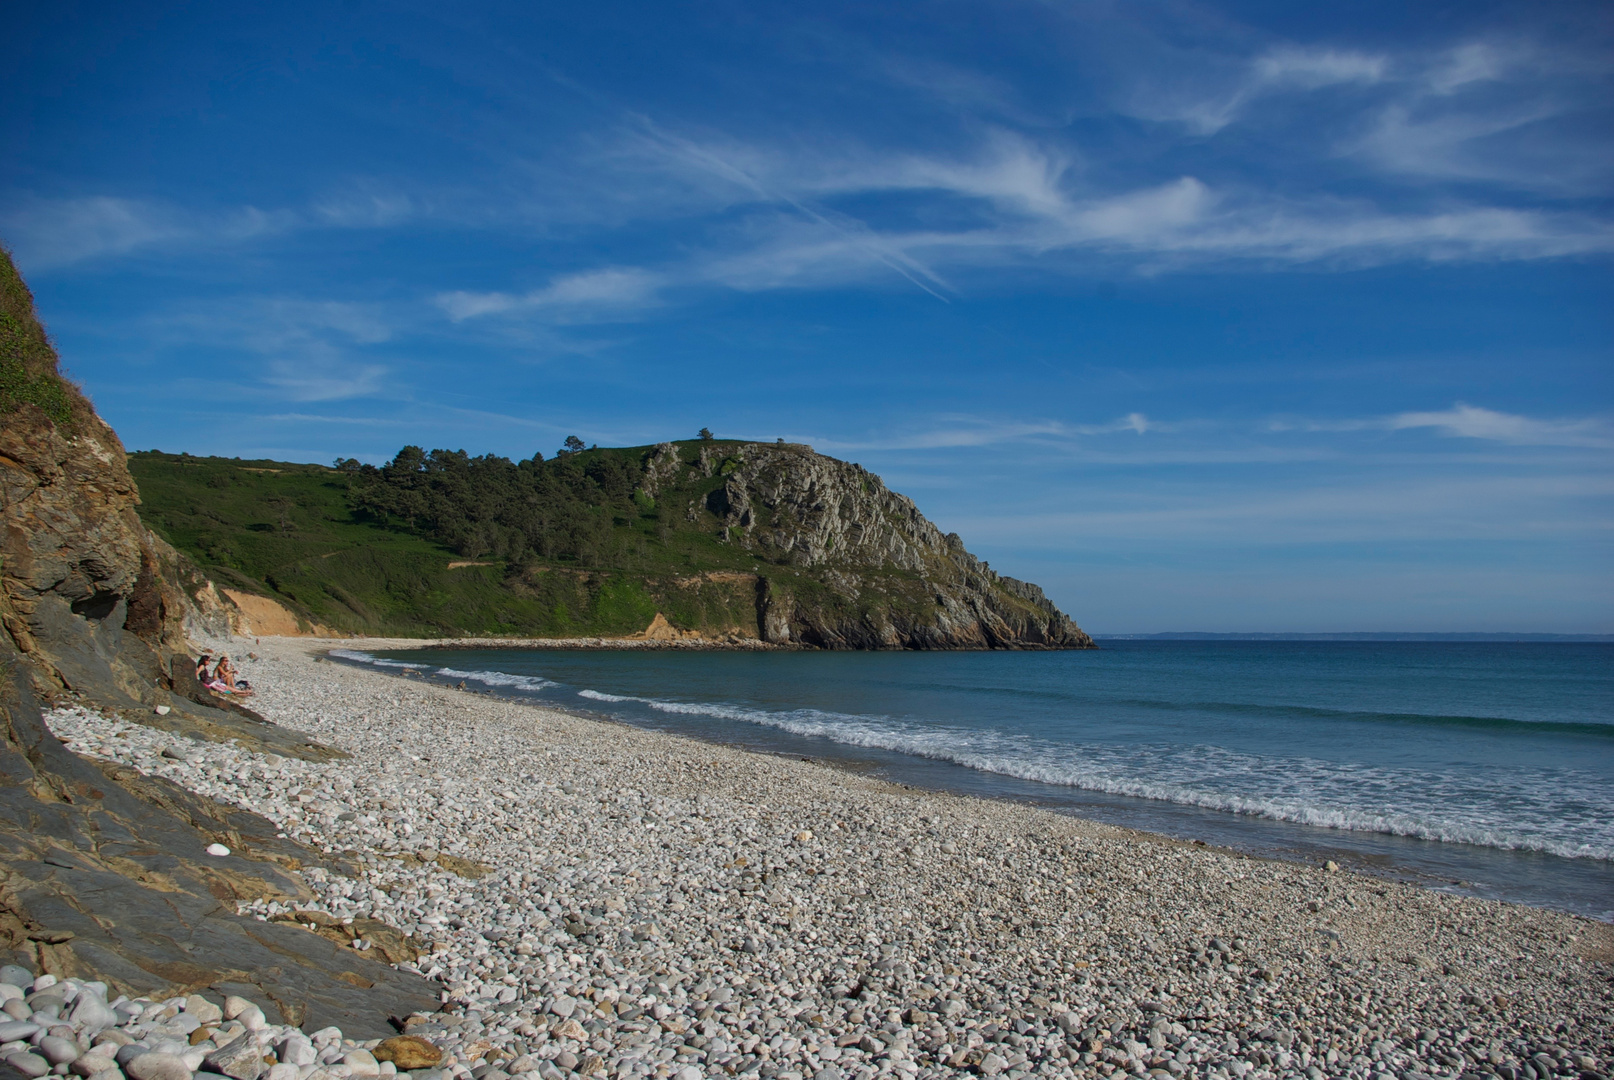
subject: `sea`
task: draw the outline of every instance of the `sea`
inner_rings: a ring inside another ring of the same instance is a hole
[[[1568,911],[1614,922],[1614,644],[1116,640],[1094,650],[1051,652],[798,652],[512,649],[331,650],[332,659],[757,751],[805,757],[912,786],[1032,803],[1073,815],[1276,859],[1326,862],[1429,887]]]

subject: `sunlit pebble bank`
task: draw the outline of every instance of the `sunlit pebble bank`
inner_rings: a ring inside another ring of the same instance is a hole
[[[91,1080],[186,1080],[193,1076],[218,1080],[381,1080],[398,1072],[392,1061],[377,1061],[381,1039],[358,1043],[344,1039],[341,1030],[331,1026],[311,1033],[269,1023],[257,1005],[238,997],[225,997],[221,1003],[196,994],[163,1000],[109,996],[106,983],[36,974],[14,964],[0,968],[0,1060],[27,1078],[70,1076]]]
[[[1118,830],[1028,807],[917,791],[798,760],[754,754],[318,661],[311,642],[265,640],[243,664],[264,714],[354,755],[329,765],[255,755],[68,708],[51,714],[51,725],[81,753],[114,759],[272,818],[288,835],[328,851],[361,851],[362,880],[307,871],[320,908],[339,918],[374,917],[416,936],[420,959],[402,965],[440,983],[446,1010],[413,1029],[447,1051],[439,1069],[495,1080],[517,1073],[691,1079],[728,1075],[830,1080],[956,1076],[1363,1077],[1602,1076],[1614,1047],[1609,927],[1566,915],[1462,898],[1314,867],[1267,862]],[[476,881],[444,871],[437,852],[495,867]],[[244,909],[266,919],[284,910],[261,901]]]

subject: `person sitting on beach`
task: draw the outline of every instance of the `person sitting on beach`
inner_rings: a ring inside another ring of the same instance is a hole
[[[211,682],[213,677],[209,670],[210,654],[202,654],[197,661],[194,674],[198,683],[204,686]]]
[[[243,697],[251,693],[251,686],[243,680],[238,680],[236,673],[227,655],[221,655],[214,672],[212,681],[208,684],[210,688]]]

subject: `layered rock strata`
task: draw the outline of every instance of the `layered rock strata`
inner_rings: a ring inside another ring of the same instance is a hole
[[[760,562],[794,569],[789,575],[760,570],[756,578],[758,635],[763,641],[833,648],[1091,648],[1092,640],[1035,585],[999,574],[967,551],[957,533],[943,534],[912,502],[859,465],[818,454],[803,445],[755,443],[703,450],[697,464],[684,465],[675,444],[667,443],[652,450],[645,463],[645,487],[651,495],[677,486],[685,470],[723,478],[723,484],[686,509],[692,521],[704,510],[721,518],[724,539],[755,554]]]
[[[41,721],[39,699],[83,701],[191,738],[234,742],[266,753],[320,760],[336,754],[298,732],[268,724],[249,710],[218,699],[194,681],[185,630],[228,631],[221,604],[184,559],[143,528],[135,509],[139,497],[117,438],[72,385],[62,382],[68,415],[13,401],[0,417],[0,875],[0,954],[52,974],[103,979],[125,993],[186,993],[206,987],[246,996],[286,1022],[334,1021],[352,1030],[380,1029],[388,1012],[404,1013],[433,1004],[425,984],[293,926],[268,926],[236,915],[236,901],[307,893],[293,870],[324,857],[275,836],[276,828],[258,816],[216,804],[123,767],[95,767],[63,748]],[[10,342],[23,339],[35,356],[50,349],[14,268],[0,251],[0,291]],[[209,844],[222,844],[230,855],[209,855]]]

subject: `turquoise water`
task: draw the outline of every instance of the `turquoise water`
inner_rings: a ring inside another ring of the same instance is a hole
[[[1120,641],[1095,651],[1046,653],[782,653],[647,651],[471,650],[333,654],[350,662],[409,666],[419,675],[670,731],[770,751],[836,759],[910,784],[1040,802],[1081,815],[1276,857],[1337,860],[1443,887],[1614,918],[1614,645],[1538,644]]]

